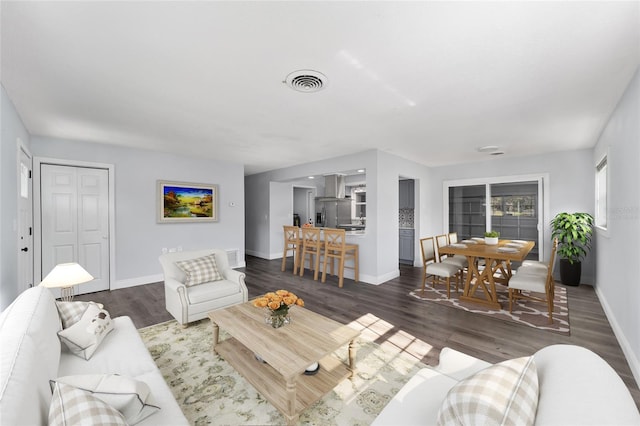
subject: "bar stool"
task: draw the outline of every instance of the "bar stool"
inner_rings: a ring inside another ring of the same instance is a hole
[[[301,240],[300,235],[300,228],[296,226],[287,226],[283,226],[284,232],[284,244],[282,262],[281,271],[285,271],[286,267],[286,260],[289,253],[292,250],[294,258],[293,261],[293,274],[296,274],[299,265],[300,259]]]
[[[320,228],[310,227],[306,228],[302,228],[302,251],[299,265],[300,267],[299,275],[303,277],[305,266],[306,257],[309,256],[309,270],[314,269],[314,280],[318,279],[319,264],[322,253],[323,243],[320,238]],[[314,261],[312,268],[312,257]]]
[[[354,278],[355,282],[359,282],[359,252],[359,246],[356,244],[347,244],[345,230],[343,229],[324,229],[324,240],[325,244],[323,270],[321,282],[325,282],[326,278],[327,264],[330,259],[331,265],[331,274],[334,275],[334,260],[338,260],[338,267],[339,287],[343,288],[344,270],[345,268],[354,270]],[[347,267],[344,263],[348,260],[353,260],[353,267]]]

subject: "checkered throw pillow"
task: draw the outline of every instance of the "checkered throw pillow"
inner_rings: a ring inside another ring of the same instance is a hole
[[[154,399],[147,383],[128,377],[115,374],[81,374],[61,377],[50,381],[53,391],[56,383],[67,385],[84,391],[99,399],[122,414],[129,425],[134,425],[151,415],[159,411],[160,407],[154,405]]]
[[[218,270],[215,259],[215,254],[210,255],[194,259],[179,261],[175,262],[178,267],[185,272],[186,278],[184,285],[190,286],[212,281],[222,280],[223,278]]]
[[[487,368],[460,382],[449,391],[438,413],[437,425],[534,425],[538,401],[538,380],[536,367],[532,357],[523,357],[506,361]]]
[[[76,301],[78,302],[70,301],[56,301],[56,304],[60,318],[62,322],[62,327],[67,328],[79,321],[83,314],[86,310],[90,302]]]
[[[87,392],[63,383],[55,383],[54,390],[49,412],[48,420],[50,426],[94,425],[110,425],[115,426],[127,424],[122,414],[114,408]]]
[[[101,310],[104,305],[95,302],[75,301],[56,301],[56,305],[62,324],[63,329],[71,326],[79,321],[84,313],[91,304],[97,305]]]

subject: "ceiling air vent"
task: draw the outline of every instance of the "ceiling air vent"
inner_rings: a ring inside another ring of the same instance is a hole
[[[311,93],[321,91],[327,84],[327,80],[326,76],[319,72],[311,70],[300,70],[290,73],[286,78],[285,83],[291,88],[300,92]]]

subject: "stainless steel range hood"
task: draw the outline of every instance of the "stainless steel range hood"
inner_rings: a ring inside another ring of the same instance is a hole
[[[325,176],[325,193],[323,197],[318,197],[315,199],[323,201],[326,200],[345,199],[345,176],[343,175],[334,174]]]

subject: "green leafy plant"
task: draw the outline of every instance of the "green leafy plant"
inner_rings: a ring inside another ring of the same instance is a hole
[[[484,235],[485,237],[494,238],[498,238],[500,234],[496,231],[487,231],[489,232],[485,232]]]
[[[566,259],[572,264],[576,262],[581,262],[587,254],[591,247],[591,239],[593,231],[593,225],[594,221],[593,216],[587,213],[569,213],[563,212],[557,214],[550,223],[552,228],[552,238],[558,238],[558,246],[557,253],[560,258]]]

